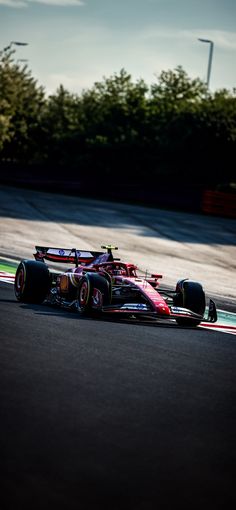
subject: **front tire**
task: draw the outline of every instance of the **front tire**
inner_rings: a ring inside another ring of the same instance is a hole
[[[35,303],[39,304],[44,301],[49,291],[50,287],[50,277],[49,270],[45,263],[31,260],[22,260],[17,269],[15,277],[14,287],[16,298],[18,301],[26,303]]]
[[[197,282],[189,280],[180,280],[176,286],[176,292],[175,296],[173,300],[174,306],[179,306],[190,310],[204,317],[205,308],[206,304],[205,294],[201,284]],[[201,321],[199,320],[188,318],[177,318],[176,321],[180,326],[191,326],[195,327],[200,324]]]

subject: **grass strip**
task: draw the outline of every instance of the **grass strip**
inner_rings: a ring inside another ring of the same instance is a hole
[[[0,260],[0,271],[9,272],[7,273],[15,274],[16,270],[18,264],[9,263],[1,262]]]

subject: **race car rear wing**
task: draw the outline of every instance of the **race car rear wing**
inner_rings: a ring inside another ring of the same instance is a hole
[[[93,263],[97,259],[99,259],[99,263],[108,260],[108,254],[103,252],[92,251],[78,250],[74,248],[70,249],[47,247],[35,246],[36,252],[34,256],[37,261],[41,261],[48,260],[52,262],[67,263],[72,263],[76,265],[81,264],[88,264]]]

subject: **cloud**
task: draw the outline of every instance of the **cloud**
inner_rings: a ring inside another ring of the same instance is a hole
[[[30,2],[46,4],[50,5],[61,6],[77,6],[82,5],[85,3],[81,0],[27,0],[30,4]]]
[[[187,30],[179,31],[178,38],[193,39],[197,40],[201,38],[213,41],[218,48],[230,50],[236,50],[236,32],[224,31],[220,30],[204,29],[205,30],[199,29],[195,29],[193,30]]]
[[[236,34],[235,32],[215,31],[209,31],[209,34],[207,38],[212,40],[216,46],[217,45],[220,48],[230,50],[236,50]],[[204,37],[201,34],[200,37]]]
[[[37,3],[54,6],[63,6],[67,7],[72,6],[80,6],[85,4],[82,0],[0,0],[0,7],[1,5],[13,8],[19,8],[26,7],[33,3]]]
[[[176,41],[180,42],[186,40],[196,42],[200,38],[204,38],[213,41],[216,46],[223,49],[232,50],[236,50],[236,32],[225,31],[208,29],[201,29],[177,30],[170,28],[165,28],[156,26],[158,27],[150,27],[144,30],[141,36],[143,40],[148,42],[152,40],[163,39]]]
[[[25,7],[28,4],[24,1],[18,0],[0,0],[0,7],[1,5],[10,7],[17,8]]]

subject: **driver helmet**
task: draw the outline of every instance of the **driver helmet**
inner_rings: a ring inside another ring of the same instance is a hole
[[[122,276],[126,275],[126,272],[124,268],[118,267],[117,269],[116,266],[113,270],[113,275],[124,275]]]
[[[107,264],[106,266],[102,266],[104,267],[102,268],[110,274],[115,276],[120,275],[126,275],[126,273],[125,269],[120,267],[121,266],[115,266],[111,264]]]

